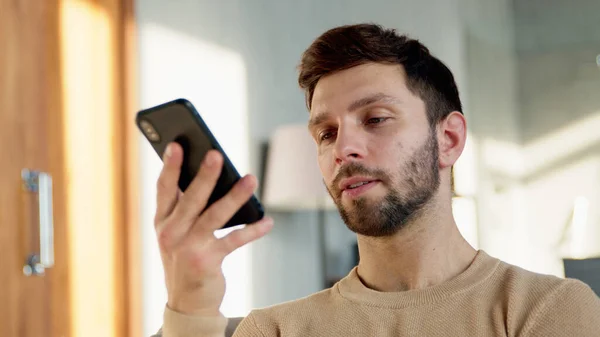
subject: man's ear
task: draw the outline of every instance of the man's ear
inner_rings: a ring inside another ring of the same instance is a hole
[[[467,133],[466,132],[466,120],[463,114],[457,111],[453,111],[438,124],[439,163],[441,169],[453,166],[460,156],[461,155],[465,145]]]

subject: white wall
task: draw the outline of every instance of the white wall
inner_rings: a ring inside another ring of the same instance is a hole
[[[511,0],[461,0],[462,17],[465,35],[465,57],[467,81],[466,113],[475,148],[475,160],[477,168],[476,193],[479,245],[490,254],[511,263],[523,266],[526,254],[522,253],[527,249],[527,239],[523,234],[524,211],[522,200],[525,192],[512,175],[514,168],[522,166],[519,148],[520,140],[517,65],[515,48],[514,15]]]
[[[527,151],[528,166],[522,177],[523,184],[526,189],[527,221],[524,225],[530,239],[531,260],[530,269],[558,275],[563,275],[562,257],[587,257],[600,255],[600,213],[597,206],[600,201],[600,106],[600,70],[596,63],[596,57],[600,52],[600,2],[593,0],[577,0],[566,2],[557,0],[537,1],[515,1],[516,52],[518,61],[520,121],[523,148]],[[588,206],[580,209],[573,220],[573,211],[577,204]],[[566,226],[571,223],[575,232],[567,231],[567,236],[562,237]]]
[[[213,120],[215,127],[233,125],[247,133],[247,141],[232,142],[227,151],[238,151],[240,162],[248,161],[247,172],[258,174],[260,146],[279,124],[307,121],[302,92],[297,88],[296,66],[304,49],[324,30],[340,24],[373,21],[398,29],[420,39],[454,71],[460,88],[466,87],[465,50],[457,0],[357,1],[288,1],[244,0],[218,1],[179,0],[175,1],[139,0],[137,4],[137,17],[140,34],[140,80],[141,106],[146,107],[175,96],[194,97],[193,102],[201,105],[208,102],[201,111]],[[247,264],[242,257],[233,268],[241,268],[243,272],[235,284],[251,296],[248,303],[255,308],[297,298],[319,290],[319,264],[317,250],[316,216],[308,211],[295,214],[274,214],[276,225],[271,234],[246,251]],[[151,221],[153,212],[154,184],[161,163],[143,146],[143,181],[144,293],[144,331],[146,335],[159,327],[165,299],[164,286]],[[334,267],[334,271],[347,269],[349,262],[343,252],[350,249],[351,237],[334,213],[328,216],[329,233],[333,253],[344,267]],[[237,90],[244,90],[245,107],[219,106],[228,100],[213,99]],[[221,79],[219,73],[227,69],[217,65],[214,55],[224,55],[240,72],[229,72]],[[242,123],[230,117],[231,109],[245,113]],[[230,136],[223,130],[219,139],[224,140]],[[232,309],[229,313],[237,314],[241,311]]]
[[[140,26],[139,48],[140,60],[140,105],[145,108],[181,97],[189,99],[196,107],[240,173],[245,174],[249,169],[249,146],[248,127],[246,65],[244,60],[237,52],[160,25],[142,22]],[[162,166],[160,159],[146,141],[140,135],[142,170],[142,204],[143,282],[144,335],[149,335],[161,326],[163,309],[167,299],[163,277],[163,272],[153,226],[157,177]],[[251,307],[251,283],[246,281],[249,277],[250,259],[248,248],[242,248],[229,256],[224,263],[223,270],[229,282],[222,309],[225,314],[232,316],[245,315]]]
[[[598,162],[600,155],[600,75],[596,63],[600,42],[600,23],[597,19],[600,3],[593,0],[562,1],[462,0],[467,50],[468,98],[470,130],[476,135],[478,176],[477,196],[480,246],[490,253],[506,261],[534,271],[563,276],[561,257],[571,254],[573,244],[579,247],[574,250],[580,258],[600,253],[600,215],[597,208],[599,183]],[[582,228],[574,233],[578,240],[570,241],[571,232],[560,244],[565,227],[573,220],[573,210],[576,203],[589,205],[574,217]]]

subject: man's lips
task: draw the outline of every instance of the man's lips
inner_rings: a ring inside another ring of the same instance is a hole
[[[346,189],[342,190],[341,196],[344,197],[353,199],[358,197],[372,188],[378,184],[380,180],[363,180],[362,182],[351,184]]]
[[[342,192],[360,187],[361,185],[365,185],[371,182],[376,181],[377,181],[377,179],[369,177],[361,176],[355,176],[348,178],[344,179],[339,183],[338,187],[341,192]]]

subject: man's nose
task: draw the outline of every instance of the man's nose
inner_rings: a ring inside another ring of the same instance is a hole
[[[339,127],[335,145],[335,156],[336,164],[341,164],[353,161],[362,160],[366,154],[366,142],[365,138],[357,127],[349,126]]]

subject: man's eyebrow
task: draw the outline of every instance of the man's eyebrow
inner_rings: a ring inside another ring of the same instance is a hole
[[[388,95],[380,92],[381,93],[376,93],[359,99],[351,103],[348,108],[348,111],[354,111],[358,109],[369,105],[375,103],[386,103],[397,104],[402,102],[401,100],[393,96]]]
[[[318,125],[322,124],[323,122],[329,118],[327,111],[316,115],[315,117],[311,118],[310,119],[308,123],[308,129],[311,130]]]
[[[401,100],[393,96],[389,95],[379,92],[356,100],[349,105],[348,111],[352,111],[351,112],[374,103],[380,103],[397,104],[402,102]],[[328,112],[321,112],[323,113],[318,113],[315,117],[311,118],[308,123],[308,129],[311,130],[315,127],[321,124],[330,117]]]

